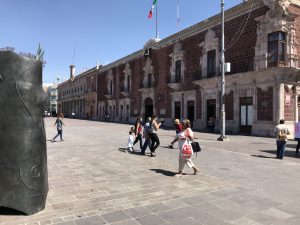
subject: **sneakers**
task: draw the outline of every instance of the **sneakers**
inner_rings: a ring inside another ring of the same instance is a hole
[[[151,157],[156,157],[156,154],[151,152],[150,158]]]
[[[168,145],[169,148],[173,149],[173,145],[169,144],[171,145]]]

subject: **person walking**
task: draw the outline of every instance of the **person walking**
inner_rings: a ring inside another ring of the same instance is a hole
[[[294,134],[295,136],[295,140],[297,140],[296,153],[299,153],[300,145],[300,121],[298,121],[295,125],[295,130]]]
[[[162,123],[160,122],[159,124],[157,121],[158,118],[156,114],[153,114],[151,117],[149,133],[151,141],[151,149],[150,147],[151,153],[151,157],[155,157],[156,156],[155,152],[156,148],[160,145],[160,141],[158,136],[157,133],[157,132],[160,127]]]
[[[128,151],[133,152],[134,152],[133,147],[133,145],[135,137],[133,130],[131,129],[129,132],[128,142],[127,145],[127,150],[126,148],[125,153],[128,153]]]
[[[135,140],[133,144],[134,146],[139,140],[140,144],[140,149],[142,150],[143,145],[142,140],[142,117],[139,116],[136,121],[134,126],[135,130]]]
[[[145,140],[141,151],[141,155],[145,155],[145,152],[148,146],[149,146],[150,149],[151,147],[151,141],[149,129],[150,129],[150,125],[151,117],[147,117],[146,122],[144,125],[143,131],[143,135],[144,139]]]
[[[186,119],[182,121],[183,130],[180,132],[176,138],[178,140],[179,154],[179,166],[178,173],[174,176],[178,177],[182,177],[182,172],[184,168],[185,164],[187,164],[189,168],[192,168],[194,172],[193,174],[196,175],[199,171],[199,170],[194,164],[192,161],[193,149],[192,151],[191,141],[193,141],[193,132],[191,129],[191,124],[190,120]]]
[[[180,123],[179,119],[175,119],[174,121],[176,130],[176,135],[174,139],[170,144],[168,147],[173,149],[174,143],[177,141],[176,138],[180,132],[181,132],[183,128],[181,123]]]
[[[60,136],[60,141],[63,141],[63,136],[62,138],[63,130],[63,125],[67,125],[63,122],[63,115],[62,113],[58,113],[57,119],[56,120],[54,124],[55,127],[56,125],[57,131],[58,132],[56,136],[51,139],[51,142],[54,142],[57,137]]]
[[[276,126],[274,130],[274,132],[276,135],[277,154],[276,158],[283,159],[285,151],[285,146],[287,142],[287,135],[291,134],[288,128],[284,123],[285,123],[284,119],[282,119],[279,121],[279,125]]]

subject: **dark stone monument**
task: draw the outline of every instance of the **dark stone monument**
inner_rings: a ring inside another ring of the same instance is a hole
[[[43,117],[44,107],[46,103],[47,96],[42,87],[42,61],[40,60],[26,58],[10,51],[0,51],[0,206],[15,209],[29,215],[36,213],[44,209],[48,190],[47,156],[46,151],[46,142]]]

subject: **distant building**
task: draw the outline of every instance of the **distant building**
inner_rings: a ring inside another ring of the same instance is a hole
[[[86,71],[76,76],[75,75],[75,65],[70,65],[70,79],[58,85],[58,110],[63,113],[67,117],[71,117],[72,113],[75,113],[75,118],[87,119],[91,119],[95,120],[98,119],[97,114],[97,74],[100,67],[97,65],[96,67]]]
[[[48,99],[45,111],[49,112],[51,116],[56,116],[57,112],[57,85],[55,84],[43,84],[43,87],[48,96]]]
[[[133,122],[138,115],[148,116],[155,112],[160,117],[165,119],[165,125],[172,126],[174,118],[189,118],[192,122],[194,129],[207,130],[208,118],[213,117],[216,123],[215,130],[220,130],[220,110],[221,88],[220,69],[221,15],[214,16],[161,40],[149,40],[143,48],[112,63],[98,69],[94,68],[78,76],[78,80],[85,77],[83,83],[87,85],[88,77],[94,76],[88,81],[97,89],[88,95],[84,91],[77,92],[80,85],[76,83],[76,77],[58,86],[59,94],[59,104],[67,112],[74,110],[78,105],[78,100],[83,99],[87,100],[90,104],[84,103],[85,113],[96,114],[95,118],[103,119],[105,114],[109,114],[112,121],[121,122]],[[300,0],[249,0],[225,11],[225,61],[231,63],[231,71],[226,73],[225,90],[226,133],[243,133],[262,136],[271,136],[274,127],[281,118],[285,119],[288,126],[293,130],[294,123],[300,119],[300,72],[299,67],[300,45]]]

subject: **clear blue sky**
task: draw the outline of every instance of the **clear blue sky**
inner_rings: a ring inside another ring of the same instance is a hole
[[[0,38],[0,47],[14,47],[16,52],[27,52],[35,54],[40,42],[45,51],[44,59],[47,63],[44,68],[42,80],[46,83],[52,83],[58,76],[66,80],[69,76],[69,65],[73,63],[73,58],[76,66],[76,74],[86,68],[93,68],[98,60],[100,64],[105,65],[134,52],[142,48],[146,41],[155,37],[155,11],[151,20],[147,19],[148,13],[152,5],[152,0],[29,0],[0,0],[0,25],[1,29]],[[163,39],[181,30],[197,23],[220,12],[220,6],[221,0],[158,0],[159,38]],[[242,2],[242,0],[225,0],[225,10]],[[180,25],[177,24],[177,1],[180,6]],[[75,47],[75,59],[74,56],[74,45]]]

